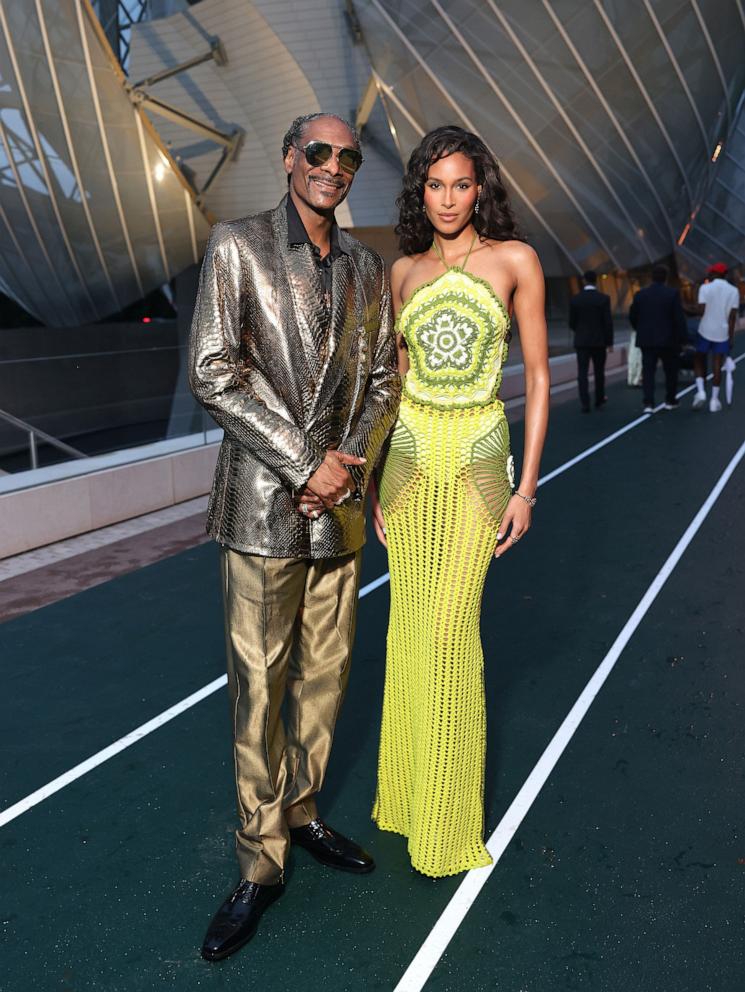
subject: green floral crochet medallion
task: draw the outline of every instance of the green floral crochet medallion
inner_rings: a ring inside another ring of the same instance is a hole
[[[408,345],[410,368],[405,380],[405,393],[417,402],[448,408],[486,405],[497,398],[502,376],[502,366],[507,352],[506,337],[509,327],[509,318],[504,306],[487,282],[457,267],[452,267],[435,279],[419,287],[406,302],[399,315],[399,328]]]
[[[418,331],[428,369],[438,371],[444,367],[449,367],[461,370],[468,368],[473,362],[473,352],[469,346],[478,335],[478,326],[472,321],[452,309],[437,312]]]

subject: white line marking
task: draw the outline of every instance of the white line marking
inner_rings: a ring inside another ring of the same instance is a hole
[[[0,812],[0,826],[2,826],[90,771],[196,704],[227,684],[227,676],[223,675],[140,726],[13,805]]]
[[[9,822],[138,741],[222,688],[227,685],[227,676],[223,675],[203,687],[111,744],[16,803],[0,812],[0,827]],[[388,572],[362,587],[359,593],[360,600],[389,580]]]
[[[541,478],[538,482],[539,487],[567,470],[620,437],[627,432],[651,418],[654,414],[647,413],[640,416],[606,438],[585,450],[575,457]],[[680,398],[695,389],[695,382],[677,393],[676,398]],[[653,413],[657,413],[663,409],[664,404],[658,404]],[[738,363],[745,358],[745,353],[736,358],[734,362]],[[707,381],[712,378],[712,374],[708,373]]]
[[[623,435],[629,431],[650,418],[653,414],[644,414],[636,419],[590,447],[586,449],[576,456],[539,479],[538,484],[539,487],[554,478],[558,476]]]
[[[359,593],[359,598],[362,598],[366,595],[388,582],[390,577],[388,571],[376,579],[364,586]]]
[[[571,709],[488,841],[486,846],[494,860],[492,865],[468,872],[393,992],[420,992],[479,894],[570,741],[623,651],[696,534],[745,454],[744,441],[667,559],[617,637],[614,643]]]
[[[215,680],[110,745],[18,802],[0,812],[0,827],[28,810],[53,794],[180,714],[227,684],[226,675]],[[583,452],[538,481],[539,486],[560,474],[634,427],[648,419],[652,415],[646,414]],[[389,581],[388,572],[362,587],[359,594],[360,599]],[[676,394],[680,397],[694,388],[695,384]],[[478,869],[471,872],[466,880],[475,872],[490,872],[491,869]],[[736,363],[745,358],[744,354],[737,358]]]

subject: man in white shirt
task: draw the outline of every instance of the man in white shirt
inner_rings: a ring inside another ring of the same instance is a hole
[[[722,365],[725,357],[730,353],[734,338],[735,321],[740,300],[738,289],[726,280],[728,269],[724,263],[719,262],[709,268],[707,274],[709,281],[701,285],[698,295],[698,305],[692,311],[702,315],[698,330],[694,366],[696,378],[696,390],[693,401],[693,409],[702,409],[706,403],[705,381],[707,354],[712,353],[713,371],[713,385],[709,408],[710,412],[718,412],[723,408],[719,398]]]

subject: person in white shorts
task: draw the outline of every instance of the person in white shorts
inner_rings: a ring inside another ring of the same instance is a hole
[[[709,402],[709,412],[718,412],[723,408],[719,398],[723,360],[730,352],[733,344],[735,321],[739,304],[739,290],[726,280],[728,269],[724,263],[719,262],[709,268],[707,274],[709,281],[701,285],[698,295],[698,305],[692,311],[702,315],[698,330],[694,365],[696,380],[696,390],[693,401],[693,409],[702,409],[706,403],[705,382],[707,355],[712,353],[713,375],[712,393]]]

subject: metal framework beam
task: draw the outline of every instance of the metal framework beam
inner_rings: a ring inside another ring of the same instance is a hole
[[[188,176],[169,155],[170,163],[196,195],[196,204],[203,208],[203,198],[228,163],[237,158],[245,138],[245,132],[239,126],[227,133],[183,111],[169,103],[152,95],[148,87],[192,69],[209,61],[213,61],[220,67],[227,65],[228,57],[221,40],[217,37],[212,39],[209,51],[202,53],[173,66],[155,73],[135,84],[126,86],[130,99],[138,112],[145,110],[171,121],[222,147],[221,155],[201,188],[196,190]]]
[[[706,202],[701,210],[707,211],[707,210],[713,213],[724,221],[737,232],[741,236],[745,239],[745,230],[735,223],[732,219],[710,203]]]
[[[230,148],[235,147],[237,131],[227,133],[211,126],[161,100],[153,97],[142,91],[133,90],[131,94],[132,102],[137,106],[159,115],[195,132],[201,136],[217,144]]]
[[[214,60],[218,66],[225,66],[228,61],[227,54],[220,39],[215,37],[212,42],[209,50],[201,55],[195,56],[175,66],[162,70],[132,85],[135,90],[144,89],[157,83],[191,69],[206,62]]]
[[[709,141],[703,121],[692,93],[673,51],[649,0],[643,0],[644,5],[676,74],[690,105],[697,122],[704,146],[705,152],[709,154]]]
[[[717,54],[710,32],[696,0],[689,0],[694,11],[708,48],[723,90],[727,122],[727,130],[729,131],[732,119],[732,113],[730,97],[721,63]]]
[[[711,234],[708,230],[702,227],[700,223],[697,223],[694,229],[697,234],[702,236],[710,241],[736,261],[737,265],[741,263],[742,259],[737,256],[731,248],[722,242],[715,236]]]
[[[745,196],[734,189],[719,176],[717,176],[715,181],[721,185],[732,197],[740,201],[745,207]]]
[[[229,147],[225,147],[218,161],[199,192],[196,202],[201,203],[202,199],[216,180],[227,164],[235,158],[239,151],[245,136],[243,130],[237,130],[234,133],[235,143]]]
[[[371,75],[359,104],[355,116],[355,127],[360,133],[369,119],[371,113],[379,92],[374,71]]]

